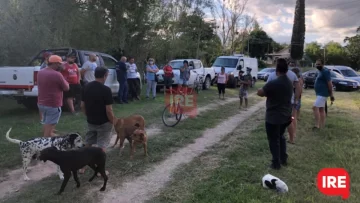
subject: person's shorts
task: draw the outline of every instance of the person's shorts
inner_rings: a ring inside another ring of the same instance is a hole
[[[239,98],[246,98],[247,100],[248,96],[248,90],[240,88],[239,91]]]
[[[167,88],[171,87],[172,83],[172,79],[173,78],[164,76],[164,84]]]
[[[316,99],[314,103],[314,107],[323,108],[325,107],[325,103],[327,102],[327,97],[320,96],[316,96]]]
[[[187,86],[188,84],[188,80],[180,79],[179,78],[179,83],[177,84]]]
[[[38,106],[39,110],[42,115],[43,120],[40,122],[43,124],[54,125],[58,123],[62,112],[61,107],[50,107],[38,104]]]
[[[69,91],[64,91],[63,95],[65,99],[66,98],[75,98],[76,96],[77,95],[81,93],[81,85],[79,84],[69,84]]]
[[[294,104],[292,103],[293,108],[298,111],[299,109],[300,111],[301,105],[301,100],[298,100],[300,101],[296,104]]]
[[[110,122],[108,122],[101,125],[97,125],[89,124],[88,122],[88,130],[85,136],[85,143],[88,145],[92,145],[96,144],[97,146],[101,148],[105,148],[108,147],[109,144],[112,136],[112,132],[113,126]]]

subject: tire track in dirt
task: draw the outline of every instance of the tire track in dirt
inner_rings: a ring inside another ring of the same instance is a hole
[[[30,177],[31,181],[23,181],[23,172],[22,168],[17,169],[7,172],[5,176],[0,177],[0,200],[7,196],[17,192],[22,188],[30,185],[34,183],[52,175],[56,174],[56,165],[51,162],[42,163],[44,162],[36,161],[39,163],[33,163],[32,166],[28,167],[28,171],[27,175]],[[218,101],[208,105],[198,108],[198,115],[207,111],[229,103],[234,102],[238,100],[238,98],[226,98],[228,99]],[[150,125],[146,130],[149,138],[161,133],[162,132],[161,127],[161,123],[156,125]],[[114,134],[111,140],[111,143],[114,143],[116,139],[116,134]],[[108,152],[115,148],[108,147]],[[255,95],[254,93],[249,95],[249,97]]]
[[[172,173],[181,165],[188,163],[212,146],[220,141],[229,133],[235,130],[238,125],[248,118],[254,113],[265,106],[265,101],[262,101],[251,107],[248,111],[241,112],[242,114],[233,116],[222,122],[214,128],[206,130],[200,138],[196,139],[194,143],[187,146],[172,154],[165,160],[158,165],[152,168],[152,170],[145,174],[133,180],[124,183],[121,187],[113,189],[100,196],[103,196],[102,203],[139,203],[150,199],[156,195],[160,190],[171,178]]]

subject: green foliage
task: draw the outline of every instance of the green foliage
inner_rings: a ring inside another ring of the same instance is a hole
[[[306,55],[313,61],[311,62],[315,62],[318,59],[323,57],[322,54],[321,49],[321,45],[316,42],[312,42],[308,44],[307,44],[305,49]]]
[[[251,57],[255,57],[259,59],[263,59],[264,58],[266,53],[270,53],[274,51],[274,47],[277,46],[278,49],[280,47],[276,45],[277,43],[270,37],[269,37],[265,31],[260,28],[261,29],[254,29],[250,34],[246,42],[246,44],[245,49],[249,50],[249,54]]]
[[[290,54],[292,59],[298,60],[302,59],[304,51],[305,29],[306,31],[305,24],[305,0],[297,0],[296,3],[294,19],[293,30],[291,42]]]
[[[258,68],[261,69],[268,67],[267,66],[267,65],[264,61],[260,60],[258,60]]]
[[[348,43],[347,44],[345,47],[345,52],[346,52],[350,63],[353,68],[359,70],[360,68],[360,30],[360,26],[357,30],[357,32],[359,33],[352,37],[346,37],[344,41]]]
[[[9,0],[1,0],[0,5],[0,28],[3,32],[0,36],[0,65],[26,65],[29,60],[42,49],[64,47],[70,46],[75,48],[109,53],[118,58],[123,55],[136,57],[136,61],[141,63],[149,57],[155,57],[159,64],[176,57],[197,57],[210,61],[221,51],[219,39],[215,34],[213,25],[203,21],[203,14],[199,9],[211,6],[212,0],[198,0],[194,1],[182,0],[134,0],[130,1],[102,0],[26,0],[19,1]]]

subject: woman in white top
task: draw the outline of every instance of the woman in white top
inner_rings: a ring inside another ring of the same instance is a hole
[[[135,99],[136,100],[140,100],[140,98],[137,93],[138,86],[141,85],[136,81],[138,81],[137,76],[137,67],[135,63],[134,62],[134,58],[132,57],[129,58],[129,62],[127,65],[128,71],[127,76],[127,80],[129,89],[130,99],[131,100]]]
[[[221,67],[221,73],[218,74],[217,79],[217,84],[219,95],[219,100],[221,97],[221,93],[222,95],[224,100],[224,98],[225,90],[228,78],[227,74],[225,72],[225,68],[223,67]]]

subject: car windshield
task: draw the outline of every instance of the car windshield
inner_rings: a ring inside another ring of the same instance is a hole
[[[276,70],[272,68],[266,68],[264,70],[263,68],[260,72],[262,73],[273,72]]]
[[[213,66],[220,67],[228,67],[233,68],[237,66],[238,60],[237,58],[217,58],[214,63]]]
[[[183,61],[173,61],[171,62],[170,63],[171,67],[174,69],[179,69],[183,67]]]
[[[341,73],[346,77],[358,77],[357,73],[353,70],[351,69],[348,69],[344,70],[340,70]]]
[[[344,76],[340,75],[340,74],[333,71],[331,71],[331,77],[344,79]]]

